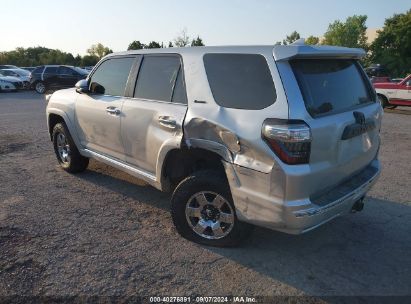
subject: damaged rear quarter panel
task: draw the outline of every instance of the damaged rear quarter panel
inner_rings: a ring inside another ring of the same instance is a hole
[[[198,54],[185,54],[184,61],[185,74],[187,86],[187,93],[189,105],[184,125],[184,137],[188,146],[204,148],[215,152],[222,156],[224,160],[233,164],[266,173],[270,173],[275,159],[272,152],[261,138],[261,128],[265,119],[272,117],[288,119],[288,106],[286,96],[272,54],[272,47],[254,50],[225,49],[224,53],[260,54],[264,56],[268,64],[276,90],[277,98],[273,104],[261,110],[238,109],[221,107],[214,100],[208,81],[202,58],[198,58]],[[212,49],[207,53],[213,53]]]

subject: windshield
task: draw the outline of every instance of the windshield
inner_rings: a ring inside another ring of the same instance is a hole
[[[30,72],[26,70],[22,69],[12,69],[14,70],[10,70],[21,76],[29,76],[30,74]]]
[[[373,102],[373,95],[369,86],[365,81],[364,76],[359,65],[355,60],[335,59],[298,59],[290,62],[292,68],[297,79],[307,110],[313,117],[323,115],[327,115],[347,111],[358,106]]]
[[[89,73],[90,72],[86,70],[78,67],[73,67],[73,69],[77,71],[79,73],[83,75],[88,75]]]

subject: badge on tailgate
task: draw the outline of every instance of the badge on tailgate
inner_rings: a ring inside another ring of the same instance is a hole
[[[355,112],[354,110],[353,115],[355,119],[355,123],[350,125],[346,126],[342,135],[342,140],[346,140],[367,132],[371,130],[375,129],[376,125],[373,119],[366,119],[364,113],[356,111]]]

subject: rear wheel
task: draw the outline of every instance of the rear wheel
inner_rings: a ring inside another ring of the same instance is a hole
[[[172,196],[171,211],[174,224],[179,234],[188,239],[195,242],[206,245],[224,247],[237,245],[250,234],[252,226],[239,221],[235,213],[235,209],[233,204],[229,187],[225,177],[214,171],[201,171],[193,174],[182,181],[176,188]]]
[[[46,90],[46,85],[42,82],[40,81],[35,84],[35,88],[36,92],[40,94],[44,94]]]
[[[53,144],[56,156],[59,163],[64,170],[71,173],[75,173],[84,171],[87,167],[89,162],[88,158],[82,156],[79,152],[64,122],[58,123],[54,126],[52,136],[53,140]]]
[[[378,100],[379,100],[382,107],[385,108],[390,109],[394,109],[398,106],[394,105],[391,105],[388,101],[388,100],[385,96],[381,95],[378,95]]]

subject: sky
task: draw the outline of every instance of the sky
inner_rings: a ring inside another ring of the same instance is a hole
[[[200,36],[207,45],[231,45],[272,44],[283,39],[294,30],[298,31],[302,37],[315,36],[322,36],[330,23],[337,19],[344,20],[349,16],[356,14],[364,14],[368,16],[367,24],[368,28],[382,28],[385,19],[396,13],[403,13],[411,8],[411,0],[295,0],[291,1],[277,0],[150,0],[72,0],[68,1],[50,0],[22,0],[16,1],[8,0],[1,3],[0,51],[8,51],[19,47],[42,46],[76,54],[84,55],[91,45],[99,42],[115,51],[125,51],[131,41],[136,40],[147,43],[153,40],[168,44],[185,28],[190,37]]]

